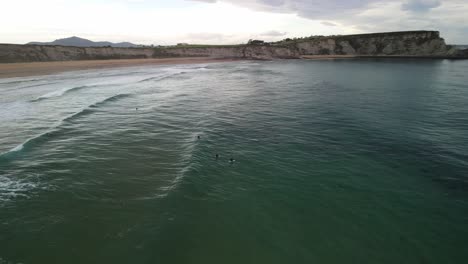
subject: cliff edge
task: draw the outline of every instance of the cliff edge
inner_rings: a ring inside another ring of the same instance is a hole
[[[328,37],[321,37],[309,39],[301,41],[295,44],[301,54],[312,55],[342,55],[389,56],[393,55],[404,56],[446,56],[452,53],[451,49],[440,36],[438,31],[410,31],[408,32],[398,32],[352,35]]]
[[[149,48],[78,47],[62,46],[28,45],[0,44],[0,63],[29,62],[54,61],[84,60],[123,59],[152,58],[186,57],[236,58],[241,59],[272,59],[301,58],[302,56],[325,55],[373,56],[423,57],[440,58],[468,58],[468,52],[459,50],[446,44],[437,31],[407,31],[405,32],[396,32],[350,35],[328,36],[316,36],[298,39],[287,39],[279,42],[241,45],[227,45],[221,46],[211,45],[189,45]]]

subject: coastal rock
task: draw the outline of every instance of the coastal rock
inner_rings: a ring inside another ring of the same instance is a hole
[[[343,41],[339,42],[339,44],[341,46],[341,50],[340,54],[356,54],[356,51],[351,45],[348,41]]]
[[[293,58],[297,58],[301,55],[296,51],[291,49],[280,47],[275,47],[267,46],[255,47],[250,46],[243,48],[244,49],[242,58],[249,59],[260,59],[258,60],[267,59],[272,59],[277,58],[284,59]]]
[[[406,32],[396,32],[325,37],[321,36],[268,44],[254,45],[231,45],[221,46],[193,45],[167,47],[145,48],[83,47],[0,44],[0,62],[25,62],[48,61],[86,60],[119,59],[154,58],[184,57],[234,58],[267,60],[272,59],[300,58],[305,55],[340,55],[363,56],[409,56],[432,57],[468,57],[467,52],[447,45],[437,31],[410,31]]]
[[[335,55],[353,55],[372,56],[387,55],[410,56],[441,56],[448,55],[449,49],[442,38],[441,39],[438,32],[428,31],[418,31],[416,32],[403,32],[385,33],[367,34],[327,37],[322,37],[315,39],[302,41],[296,44],[301,53],[305,55],[322,55],[326,54]]]
[[[147,48],[123,48],[101,47],[86,47],[53,46],[27,45],[0,44],[0,62],[4,63],[23,62],[34,62],[57,61],[82,60],[120,59],[151,58],[154,52],[153,49]]]

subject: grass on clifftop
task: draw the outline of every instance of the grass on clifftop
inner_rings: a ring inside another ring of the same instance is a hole
[[[198,44],[186,44],[188,45],[183,45],[167,46],[157,47],[157,49],[171,49],[190,48],[229,48],[242,47],[246,45],[244,44],[226,45],[216,45]]]
[[[180,56],[176,54],[172,54],[169,50],[185,49],[191,48],[192,49],[217,48],[233,48],[246,46],[244,44],[234,45],[214,45],[192,44],[186,44],[186,45],[164,46],[153,47],[153,52],[152,57],[155,58],[169,58],[176,57]]]
[[[351,41],[359,39],[372,38],[379,37],[383,38],[384,37],[398,37],[410,34],[423,34],[432,33],[432,38],[439,38],[439,31],[427,31],[421,30],[419,31],[403,31],[393,32],[371,33],[358,34],[342,35],[330,35],[326,36],[322,35],[315,35],[306,37],[294,38],[289,38],[275,42],[269,43],[274,46],[286,47],[298,43],[312,41],[321,41],[331,39],[338,41]]]

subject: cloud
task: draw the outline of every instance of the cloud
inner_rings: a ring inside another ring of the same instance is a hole
[[[292,14],[315,21],[324,20],[319,24],[329,27],[346,28],[349,33],[350,29],[355,33],[414,30],[439,30],[449,43],[468,43],[468,37],[466,33],[468,29],[468,5],[466,0],[327,0],[218,0],[209,2],[227,3],[258,11]],[[192,0],[206,2],[206,0]]]
[[[281,37],[287,35],[287,32],[282,32],[274,30],[272,30],[270,31],[264,32],[258,35],[261,35],[259,36],[272,37]]]
[[[384,2],[384,0],[330,0],[326,1],[316,0],[217,0],[191,0],[194,1],[210,3],[221,2],[228,2],[235,5],[241,6],[260,11],[264,11],[282,13],[293,13],[306,18],[314,19],[325,18],[331,15],[342,15],[355,12],[364,9],[372,3]]]
[[[200,32],[198,33],[190,33],[185,35],[187,36],[184,36],[184,41],[186,41],[190,43],[200,43],[213,42],[211,41],[217,42],[227,38],[227,36],[223,34],[219,33]]]
[[[215,3],[218,1],[214,0],[191,0],[194,1],[200,2],[211,3]]]
[[[251,38],[258,38],[268,41],[273,41],[281,38],[317,35],[328,35],[407,30],[440,30],[442,35],[450,44],[468,44],[468,6],[466,0],[277,0],[116,0],[109,4],[110,0],[40,0],[10,0],[0,18],[0,24],[6,25],[15,20],[15,27],[0,27],[0,42],[23,43],[31,41],[46,41],[76,35],[94,40],[127,41],[146,44],[174,44],[180,42],[222,44],[244,43]],[[84,21],[82,14],[87,14]]]
[[[405,10],[415,12],[426,12],[430,10],[431,9],[439,7],[441,4],[441,2],[437,0],[409,0],[402,4],[402,10]]]
[[[327,21],[322,21],[321,24],[327,26],[336,27],[337,25],[337,24]]]

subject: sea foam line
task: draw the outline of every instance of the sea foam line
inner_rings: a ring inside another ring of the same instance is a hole
[[[201,71],[205,71],[210,70],[205,66],[201,67],[193,68],[185,68],[177,69],[173,69],[173,72],[159,76],[150,77],[142,80],[137,83],[139,83],[151,81],[159,81],[180,75],[193,72]]]
[[[14,198],[21,197],[29,198],[29,196],[25,193],[31,190],[38,188],[40,186],[36,183],[35,183],[29,179],[11,179],[10,177],[2,176],[0,174],[0,201],[8,201]]]
[[[59,129],[63,124],[63,123],[72,121],[74,119],[89,113],[94,112],[91,110],[97,108],[108,102],[115,101],[129,96],[132,94],[117,94],[112,96],[111,96],[100,101],[90,105],[77,112],[72,114],[57,122],[52,128],[47,131],[29,139],[8,151],[4,152],[0,154],[0,158],[9,156],[15,153],[22,151],[26,147],[43,138],[51,135]]]
[[[30,102],[35,102],[40,101],[46,99],[57,97],[60,97],[67,93],[83,89],[96,87],[99,85],[83,85],[85,86],[80,86],[69,88],[61,89],[56,91],[50,92],[46,94],[42,95],[35,99]]]

